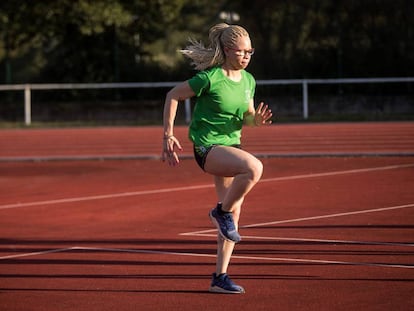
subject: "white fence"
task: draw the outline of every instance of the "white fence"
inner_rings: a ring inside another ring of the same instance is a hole
[[[37,90],[57,90],[80,89],[110,89],[141,88],[163,88],[175,86],[178,82],[139,82],[135,83],[100,83],[46,84],[27,84],[5,85],[0,85],[0,91],[24,91],[24,116],[25,124],[30,125],[32,120],[31,115],[31,92]],[[308,119],[309,115],[309,107],[308,100],[309,86],[319,84],[365,84],[369,83],[373,84],[382,83],[403,83],[414,82],[414,77],[392,77],[390,78],[355,78],[333,79],[292,79],[282,80],[257,80],[257,85],[302,85],[302,115],[304,119]],[[185,104],[186,121],[188,122],[191,117],[191,112],[190,101],[186,99]]]

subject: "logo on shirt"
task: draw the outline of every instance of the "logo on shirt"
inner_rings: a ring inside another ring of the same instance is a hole
[[[247,89],[245,91],[245,102],[248,103],[250,102],[251,98],[251,90]]]

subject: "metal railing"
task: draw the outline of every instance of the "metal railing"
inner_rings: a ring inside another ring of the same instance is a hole
[[[0,85],[0,91],[24,91],[24,116],[25,124],[29,126],[32,123],[31,112],[32,105],[31,100],[31,93],[35,90],[60,90],[83,89],[115,89],[138,88],[160,88],[173,87],[180,82],[139,82],[135,83],[75,83],[53,84],[27,84],[5,85]],[[401,83],[414,82],[414,77],[392,77],[388,78],[354,78],[332,79],[289,79],[267,80],[257,80],[257,85],[302,85],[302,115],[305,120],[309,118],[309,103],[308,101],[309,85],[324,84],[345,84],[378,83]],[[191,115],[191,111],[190,100],[185,100],[185,121],[189,122]]]

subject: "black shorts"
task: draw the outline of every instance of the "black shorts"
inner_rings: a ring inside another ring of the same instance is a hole
[[[217,146],[218,145],[204,146],[194,146],[196,145],[193,146],[194,156],[196,161],[202,170],[204,170],[204,168],[206,160],[208,154],[213,148]],[[237,144],[236,145],[232,145],[229,147],[239,148],[237,149],[242,149],[241,145]]]

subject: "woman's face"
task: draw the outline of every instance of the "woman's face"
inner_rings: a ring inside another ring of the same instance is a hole
[[[248,65],[250,61],[251,57],[255,50],[251,46],[251,42],[249,36],[244,36],[238,38],[235,45],[224,48],[226,56],[226,64],[230,66],[232,69],[236,70],[245,69]]]

